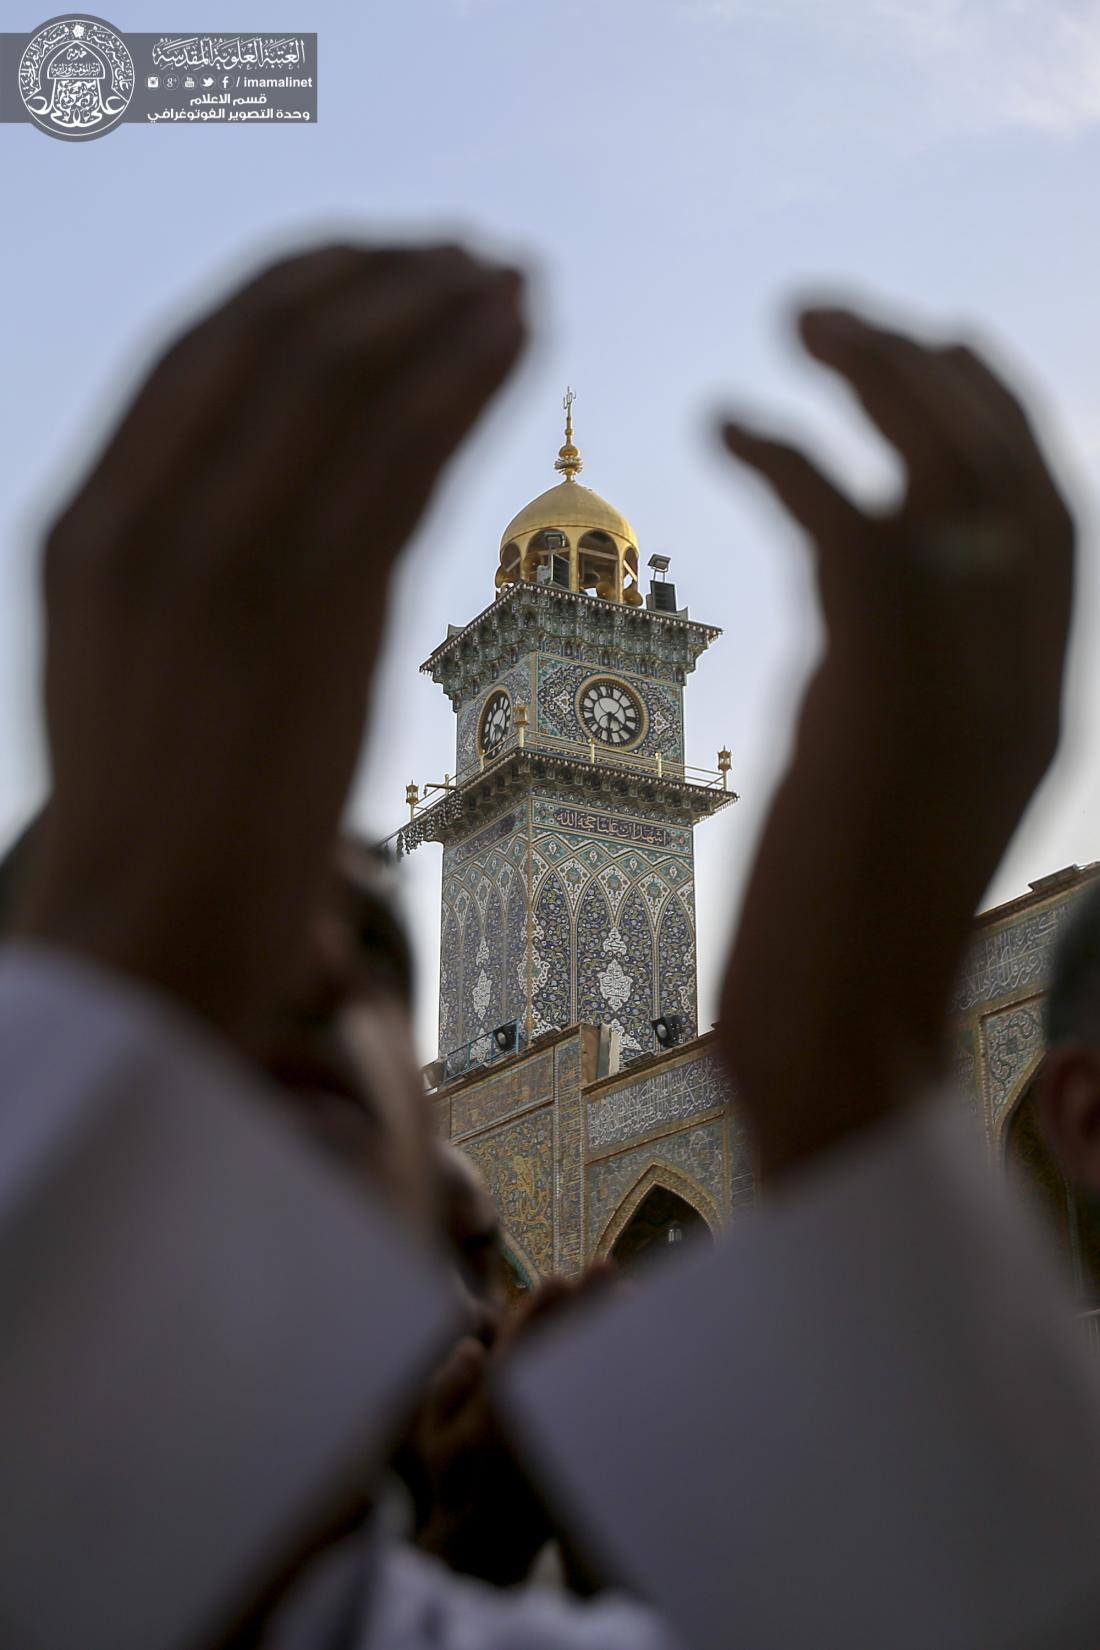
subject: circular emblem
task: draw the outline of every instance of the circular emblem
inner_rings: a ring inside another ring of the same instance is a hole
[[[622,748],[636,744],[646,732],[646,714],[642,700],[625,684],[610,677],[595,677],[584,683],[577,693],[577,711],[586,733],[606,745]]]
[[[18,85],[23,104],[38,127],[53,136],[70,140],[83,140],[103,135],[117,124],[130,104],[134,89],[134,64],[122,37],[101,19],[81,15],[55,19],[41,27],[27,45],[19,64]]]
[[[482,713],[479,730],[479,748],[485,756],[494,756],[503,745],[512,725],[512,715],[510,698],[504,690],[498,690],[488,700]]]

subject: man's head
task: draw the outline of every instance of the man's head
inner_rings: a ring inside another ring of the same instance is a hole
[[[346,836],[338,844],[327,881],[315,905],[293,985],[281,1007],[271,1016],[255,1055],[316,1138],[352,1172],[380,1185],[417,1224],[442,1236],[429,1113],[411,1032],[412,966],[407,937],[387,895],[382,867],[372,852]]]
[[[1068,1179],[1100,1192],[1100,877],[1083,893],[1056,947],[1045,1011],[1047,1050],[1039,1082],[1038,1101],[1044,1132]]]
[[[507,1313],[508,1301],[500,1221],[496,1206],[483,1177],[473,1162],[449,1141],[436,1140],[435,1149],[443,1217],[452,1252],[477,1320],[476,1335],[488,1345],[496,1339]]]
[[[442,1225],[427,1105],[412,1038],[413,961],[408,939],[389,893],[385,866],[375,851],[346,833],[338,840],[284,996],[244,1049],[264,1067],[286,1104],[313,1139],[354,1174],[363,1174],[387,1191],[416,1223],[438,1231]],[[43,830],[43,813],[36,814],[0,859],[0,939],[11,929]]]

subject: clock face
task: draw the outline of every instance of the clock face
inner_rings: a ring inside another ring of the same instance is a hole
[[[491,696],[483,711],[480,724],[479,745],[482,753],[487,756],[494,755],[501,747],[511,727],[512,719],[511,702],[506,692],[499,690]]]
[[[629,746],[637,741],[644,732],[644,710],[641,702],[627,685],[610,678],[602,677],[591,680],[580,689],[577,702],[579,716],[588,734],[606,745],[617,747]]]

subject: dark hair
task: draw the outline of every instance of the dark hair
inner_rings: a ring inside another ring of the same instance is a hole
[[[1045,1030],[1048,1044],[1079,1038],[1100,1040],[1100,880],[1098,876],[1079,897],[1056,944],[1045,1007]]]
[[[372,845],[345,830],[341,835],[338,853],[338,869],[341,883],[348,900],[361,958],[396,990],[408,1009],[412,1006],[415,982],[415,967],[411,943],[396,901],[390,862]]]

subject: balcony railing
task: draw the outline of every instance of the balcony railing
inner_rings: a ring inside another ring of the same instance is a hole
[[[484,754],[457,779],[460,783],[491,767],[517,749],[560,755],[579,763],[668,778],[728,791],[728,770],[712,770],[692,766],[659,752],[648,754],[616,750],[595,739],[575,740],[520,727],[509,738],[499,751],[487,759]]]
[[[723,793],[737,801],[736,793],[729,786],[729,764],[712,770],[690,765],[661,753],[643,754],[614,750],[595,740],[572,740],[535,731],[522,725],[515,729],[499,749],[490,756],[480,753],[476,761],[454,776],[447,774],[442,782],[430,782],[422,787],[412,784],[407,787],[406,798],[412,820],[426,809],[437,805],[447,793],[494,769],[519,750],[560,757],[572,763],[669,780]],[[720,762],[728,753],[720,752]]]

